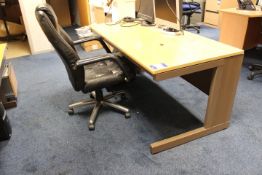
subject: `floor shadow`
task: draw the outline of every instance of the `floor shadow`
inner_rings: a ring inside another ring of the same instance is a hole
[[[203,126],[203,123],[198,119],[189,111],[177,101],[169,94],[155,82],[151,80],[144,76],[139,76],[131,83],[126,85],[124,89],[127,93],[128,99],[123,101],[117,101],[117,103],[126,106],[130,109],[133,120],[138,129],[141,127],[146,127],[146,130],[150,131],[151,141],[166,138],[172,136]],[[89,118],[93,106],[77,109],[77,115],[81,118]],[[102,113],[107,113],[108,110],[113,110],[105,107],[104,106],[101,110]]]
[[[262,48],[258,47],[256,48],[250,49],[246,51],[245,50],[245,54],[243,64],[244,67],[247,67],[252,64],[262,64]]]
[[[200,121],[191,113],[177,101],[160,87],[158,84],[144,76],[139,76],[134,82],[130,84],[126,90],[130,96],[128,101],[130,109],[134,112],[132,113],[137,112],[133,115],[140,115],[151,126],[157,131],[156,139],[164,138],[182,133],[190,130],[196,128],[203,126],[202,122]]]
[[[8,145],[9,141],[10,140],[3,140],[5,141],[0,141],[0,154],[1,152],[4,148],[5,147]]]

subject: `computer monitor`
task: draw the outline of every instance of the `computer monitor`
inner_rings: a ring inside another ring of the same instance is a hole
[[[146,23],[150,24],[154,24],[155,22],[155,0],[136,0],[136,7],[137,17],[143,19]]]
[[[180,22],[182,14],[182,0],[155,0],[155,8],[156,24],[158,25],[162,25],[168,27],[174,28],[178,30],[180,30],[181,26]],[[173,9],[173,13],[172,11]]]

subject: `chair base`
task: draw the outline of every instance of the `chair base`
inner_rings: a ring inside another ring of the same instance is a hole
[[[93,92],[90,95],[91,99],[79,101],[69,105],[68,115],[73,115],[74,113],[74,108],[90,105],[94,105],[94,107],[91,114],[88,125],[89,130],[94,130],[95,128],[95,123],[98,116],[99,110],[100,110],[102,106],[107,106],[117,110],[124,113],[125,117],[126,118],[130,118],[130,113],[129,109],[121,105],[116,104],[109,101],[112,98],[117,96],[121,96],[121,98],[125,98],[125,93],[124,91],[120,91],[114,92],[108,95],[104,96],[103,95],[101,90]]]
[[[190,11],[188,12],[183,12],[183,16],[186,16],[187,18],[186,23],[183,25],[182,26],[183,30],[190,29],[195,29],[198,34],[200,33],[200,26],[198,25],[192,25],[191,22],[191,18],[194,13],[200,13],[198,14],[202,13],[198,11]]]
[[[253,80],[254,79],[256,75],[260,75],[261,74],[262,76],[262,65],[258,64],[254,64],[252,65],[251,65],[248,67],[251,72],[250,73],[247,78],[249,80]]]
[[[200,33],[200,26],[196,25],[185,25],[182,27],[185,31],[185,29],[195,29],[198,34]]]

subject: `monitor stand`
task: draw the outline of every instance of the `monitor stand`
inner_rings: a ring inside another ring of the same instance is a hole
[[[141,26],[155,26],[157,24],[149,22],[145,20],[144,20],[142,21],[141,22]]]
[[[167,27],[163,28],[164,31],[169,32],[178,32],[180,31],[176,29],[171,27]]]

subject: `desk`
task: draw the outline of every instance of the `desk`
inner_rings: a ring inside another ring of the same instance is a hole
[[[72,25],[69,6],[69,1],[67,0],[47,0],[46,2],[50,4],[52,7],[58,19],[59,24],[64,27],[67,27]]]
[[[5,58],[5,53],[7,46],[7,44],[0,44],[0,87],[0,103],[4,103],[3,104],[6,109],[9,108],[18,106],[17,105],[17,82],[13,67],[12,67],[11,63],[5,63],[6,59]],[[1,112],[1,108],[0,110]]]
[[[220,38],[219,40],[224,43],[234,46],[238,48],[246,50],[254,47],[261,42],[262,37],[261,33],[262,29],[262,11],[256,11],[238,10],[235,8],[230,8],[232,9],[228,9],[220,10],[221,15],[220,26]]]
[[[243,58],[243,50],[238,49],[191,33],[187,32],[180,36],[175,36],[164,33],[158,29],[151,27],[136,26],[134,27],[121,27],[118,25],[110,26],[103,24],[95,24],[91,26],[92,30],[103,37],[107,42],[125,55],[140,68],[147,72],[157,81],[163,80],[174,77],[180,76],[198,88],[209,96],[204,123],[203,127],[198,128],[151,144],[150,146],[152,154],[165,150],[226,128],[229,126],[230,118]]]
[[[0,141],[6,140],[10,138],[11,136],[12,131],[11,130],[11,126],[8,120],[4,107],[3,106],[1,98],[0,100]],[[0,76],[2,80],[2,74],[4,69],[5,53],[6,48],[6,44],[0,44]],[[0,87],[1,85],[1,80],[0,82]]]
[[[0,87],[1,87],[3,75],[5,68],[5,54],[7,46],[7,44],[3,43],[5,44],[0,44]],[[4,102],[3,97],[5,95],[1,88],[0,89],[0,103],[3,103]]]

